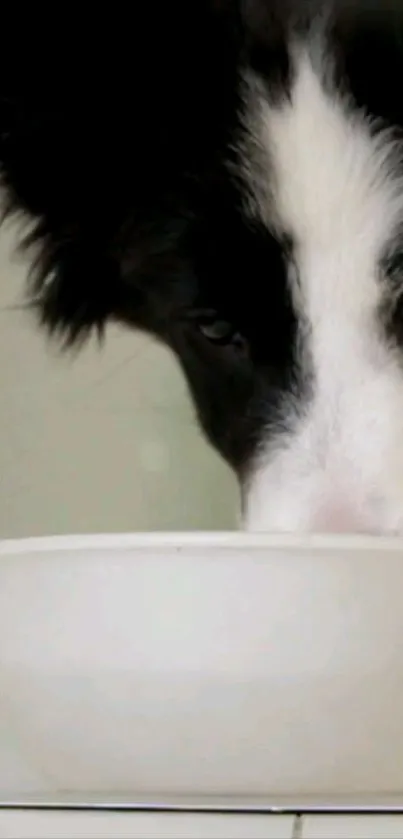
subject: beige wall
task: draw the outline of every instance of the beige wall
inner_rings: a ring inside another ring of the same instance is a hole
[[[0,537],[36,535],[54,533],[160,529],[225,529],[235,526],[237,494],[232,475],[200,437],[182,378],[169,354],[144,337],[113,328],[108,331],[106,347],[100,351],[94,342],[77,358],[62,357],[37,331],[30,313],[8,309],[21,299],[26,267],[21,259],[12,255],[13,237],[9,230],[0,236]]]

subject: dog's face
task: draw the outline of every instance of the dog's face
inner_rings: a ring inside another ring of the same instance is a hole
[[[36,221],[32,237],[38,255],[33,287],[44,323],[73,340],[112,317],[152,333],[174,350],[185,373],[202,426],[210,441],[238,473],[243,488],[246,526],[259,530],[403,532],[403,99],[398,82],[403,76],[403,15],[395,4],[309,0],[296,15],[292,3],[269,0],[210,0],[189,4],[150,3],[126,52],[118,37],[119,57],[93,77],[88,70],[88,55],[75,46],[77,79],[67,72],[61,56],[55,53],[57,88],[38,69],[29,91],[19,89],[4,97],[0,119],[0,159],[12,209],[22,209]],[[93,65],[102,68],[102,50],[94,47]]]

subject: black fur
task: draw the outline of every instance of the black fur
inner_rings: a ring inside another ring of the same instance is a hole
[[[35,18],[31,28],[2,30],[11,51],[3,50],[0,89],[0,166],[9,212],[21,212],[31,223],[25,242],[32,252],[33,268],[30,290],[44,325],[71,345],[112,318],[152,333],[175,351],[190,384],[202,425],[211,441],[240,473],[254,451],[262,427],[276,417],[284,392],[297,387],[293,372],[296,324],[286,280],[285,256],[293,244],[270,233],[244,213],[246,193],[239,178],[238,146],[243,137],[242,75],[247,66],[256,69],[272,95],[287,94],[291,74],[287,42],[290,28],[302,32],[317,14],[327,13],[329,43],[336,58],[338,77],[361,107],[403,126],[403,99],[390,91],[401,69],[402,14],[393,4],[394,27],[379,3],[338,3],[267,0],[151,0],[135,3],[125,15],[111,4],[103,21],[99,13],[87,24],[79,17]],[[235,326],[228,341],[211,342],[200,328],[207,309]]]

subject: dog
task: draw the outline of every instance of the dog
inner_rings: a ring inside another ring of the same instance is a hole
[[[28,295],[44,326],[69,346],[77,345],[94,329],[101,333],[110,319],[149,333],[173,350],[186,377],[203,433],[238,475],[242,491],[245,529],[261,531],[403,534],[403,131],[403,0],[146,0],[125,12],[110,5],[86,24],[71,12],[54,19],[3,27],[0,93],[0,166],[5,212],[21,218],[21,239],[31,258]]]

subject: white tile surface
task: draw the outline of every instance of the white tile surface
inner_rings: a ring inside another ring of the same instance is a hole
[[[302,828],[301,839],[403,839],[403,815],[359,815],[343,816],[307,816],[302,819]]]
[[[293,820],[292,816],[208,814],[128,813],[0,810],[0,839],[117,839],[129,837],[144,839],[291,839]]]

